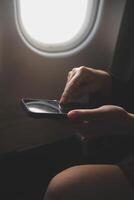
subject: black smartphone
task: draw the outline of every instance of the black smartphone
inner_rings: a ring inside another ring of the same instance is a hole
[[[52,119],[56,119],[61,118],[59,119],[67,118],[67,112],[62,111],[61,107],[59,103],[59,101],[55,100],[51,100],[37,99],[33,99],[23,98],[21,101],[21,103],[23,107],[23,108],[31,117],[36,118],[43,118]]]
[[[72,103],[65,105],[60,105],[59,101],[57,100],[53,100],[39,99],[35,99],[23,98],[22,100],[21,98],[21,103],[23,107],[23,108],[29,115],[30,116],[34,118],[38,118],[55,119],[67,119],[67,114],[70,110],[83,108],[89,108],[89,106],[88,104],[76,103]]]

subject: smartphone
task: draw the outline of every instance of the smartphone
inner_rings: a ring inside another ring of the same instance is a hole
[[[67,118],[67,112],[62,111],[61,107],[59,103],[59,101],[55,100],[51,100],[37,99],[33,99],[23,98],[21,101],[21,103],[23,107],[23,108],[29,115],[30,116],[34,118],[40,118],[55,119],[62,118],[60,119]]]
[[[60,105],[59,101],[58,100],[54,100],[38,99],[34,99],[24,98],[20,100],[23,108],[29,115],[30,116],[34,118],[38,118],[55,119],[67,119],[67,114],[70,110],[83,108],[89,108],[89,106],[88,104],[76,103],[70,103],[66,105]]]

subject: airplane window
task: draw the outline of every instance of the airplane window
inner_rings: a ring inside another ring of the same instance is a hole
[[[71,49],[79,44],[84,40],[91,30],[95,16],[97,5],[97,0],[33,0],[16,0],[17,16],[19,27],[23,35],[33,46],[38,48],[38,49],[50,52],[65,51]]]

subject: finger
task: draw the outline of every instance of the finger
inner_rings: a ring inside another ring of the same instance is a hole
[[[60,101],[61,104],[65,104],[69,102],[70,100],[71,102],[72,97],[70,96],[75,96],[75,94],[81,90],[82,92],[81,86],[88,88],[91,85],[90,89],[91,87],[92,89],[92,83],[90,85],[89,80],[88,78],[88,82],[86,76],[87,76],[85,69],[85,68],[80,67],[78,68],[73,68],[73,69],[69,75],[68,80],[63,93]],[[92,78],[91,81],[92,82]]]
[[[67,101],[66,96],[64,99],[66,88],[67,88],[70,81],[75,74],[74,69],[68,73],[67,82],[65,86],[64,90],[60,99],[60,104],[65,104],[66,102],[64,101]]]
[[[64,103],[62,104],[67,103],[68,103],[70,97],[74,94],[75,94],[76,88],[78,90],[81,80],[81,77],[77,74],[75,74],[69,82],[68,81],[66,85],[60,101],[60,103]]]
[[[78,69],[79,68],[73,68],[68,74],[68,80],[69,82],[76,73]]]
[[[75,93],[74,91],[70,97],[69,96],[68,103],[73,103],[71,102],[76,103],[74,102],[79,102],[82,100],[80,99],[86,96],[90,97],[89,96],[90,92],[89,94],[89,88],[87,86],[79,85],[80,86],[75,88]],[[75,109],[77,109],[76,107]]]
[[[70,111],[68,114],[68,118],[71,120],[82,121],[93,121],[93,120],[97,121],[100,120],[98,121],[102,120],[101,121],[108,118],[106,117],[109,117],[109,111],[108,113],[106,108],[105,110],[105,106],[100,107],[95,109],[82,109]]]

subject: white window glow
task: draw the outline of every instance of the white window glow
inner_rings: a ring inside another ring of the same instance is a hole
[[[88,17],[90,17],[93,6],[93,1],[95,0],[19,0],[20,6],[20,12],[21,22],[27,34],[37,42],[41,44],[52,45],[57,45],[65,43],[71,41],[77,36],[83,27],[85,23],[87,16],[87,10],[89,14]],[[90,4],[88,3],[91,2]]]

